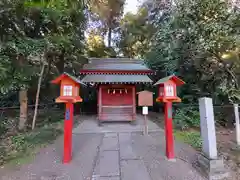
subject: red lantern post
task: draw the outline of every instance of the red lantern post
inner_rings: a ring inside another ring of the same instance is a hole
[[[66,105],[65,115],[64,126],[64,146],[63,163],[68,163],[71,161],[72,147],[72,137],[73,117],[73,112],[74,110],[73,103],[82,102],[82,98],[79,96],[80,84],[84,84],[74,77],[73,77],[66,73],[64,73],[51,82],[55,84],[60,84],[60,95],[56,100],[57,103],[65,103]]]
[[[157,99],[155,100],[158,102],[164,102],[165,104],[164,116],[165,122],[165,130],[166,150],[166,155],[169,160],[174,159],[174,141],[173,134],[172,115],[172,102],[181,102],[181,100],[178,96],[177,98],[177,91],[176,86],[179,86],[184,84],[186,83],[179,78],[173,75],[161,79],[154,84],[155,85],[157,85],[159,89],[159,95]]]

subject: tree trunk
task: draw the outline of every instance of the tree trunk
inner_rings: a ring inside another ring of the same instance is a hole
[[[19,92],[19,96],[20,108],[20,112],[19,121],[18,128],[19,130],[23,130],[25,127],[27,120],[27,111],[28,103],[27,90],[25,89],[21,89]]]
[[[44,71],[45,66],[44,63],[43,63],[39,77],[38,82],[38,86],[36,96],[35,106],[34,115],[32,123],[32,129],[36,128],[35,127],[37,114],[38,107],[39,97],[41,86],[42,79]]]
[[[59,59],[57,63],[56,64],[57,69],[60,75],[61,74],[64,72],[65,57],[64,59],[65,53],[64,49],[59,56]]]
[[[112,34],[112,30],[113,29],[109,28],[108,33],[108,47],[111,47],[111,40]]]

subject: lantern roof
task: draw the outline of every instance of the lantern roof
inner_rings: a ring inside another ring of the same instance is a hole
[[[84,83],[75,77],[65,72],[59,76],[55,79],[51,81],[53,84],[59,84],[62,80],[64,78],[69,78],[76,83],[81,84],[85,86],[86,86]]]
[[[163,84],[168,81],[171,80],[175,82],[177,86],[179,86],[185,84],[185,82],[176,76],[174,75],[170,75],[172,76],[168,76],[161,79],[157,81],[154,85],[155,86],[161,84]]]

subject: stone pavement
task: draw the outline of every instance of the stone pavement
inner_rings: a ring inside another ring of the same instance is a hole
[[[143,117],[138,116],[137,121],[137,125],[132,125],[128,123],[104,123],[102,127],[98,127],[95,117],[89,117],[73,131],[73,158],[70,164],[61,164],[62,152],[62,138],[59,138],[56,143],[42,150],[36,157],[32,163],[21,167],[5,174],[0,174],[0,180],[205,180],[190,164],[194,161],[196,152],[192,148],[187,145],[179,143],[175,143],[176,158],[176,162],[171,162],[166,160],[164,154],[165,149],[164,132],[155,124],[149,121],[149,135],[143,137],[142,132]]]

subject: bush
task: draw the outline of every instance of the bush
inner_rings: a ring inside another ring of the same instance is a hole
[[[175,134],[176,139],[177,139],[184,142],[185,143],[189,144],[190,145],[196,149],[201,149],[202,145],[202,141],[201,137],[200,132],[194,131],[190,132],[184,131],[175,131],[174,136]]]
[[[173,119],[173,121],[175,128],[182,129],[180,130],[185,130],[189,128],[199,128],[200,126],[200,116],[199,111],[191,107],[187,107],[189,108],[181,108],[177,109],[175,115]]]
[[[0,136],[4,134],[7,130],[5,123],[5,122],[0,122]],[[1,118],[0,120],[1,121]]]
[[[43,127],[37,128],[31,132],[27,132],[19,133],[16,135],[7,137],[0,141],[0,165],[1,165],[7,162],[14,161],[18,162],[18,160],[22,158],[22,159],[26,158],[32,154],[34,154],[37,149],[37,148],[49,143],[53,142],[56,138],[56,137],[62,133],[63,125],[63,121],[59,121],[59,122],[47,125]]]

